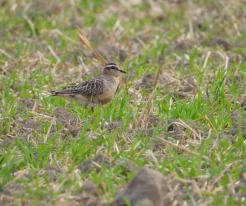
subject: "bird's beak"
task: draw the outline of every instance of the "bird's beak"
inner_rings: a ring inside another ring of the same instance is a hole
[[[125,73],[127,72],[119,69],[117,70],[123,73]]]

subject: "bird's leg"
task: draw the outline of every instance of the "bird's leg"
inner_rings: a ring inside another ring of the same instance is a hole
[[[86,102],[84,105],[85,110],[88,106],[88,104]]]

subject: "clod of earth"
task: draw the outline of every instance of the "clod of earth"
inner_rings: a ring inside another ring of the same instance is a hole
[[[172,205],[171,189],[174,185],[171,185],[170,178],[165,177],[160,173],[154,170],[147,168],[142,168],[136,175],[129,183],[126,188],[122,192],[118,194],[114,201],[111,204],[111,206],[125,206],[129,205],[128,203],[133,206],[141,205],[156,206]]]

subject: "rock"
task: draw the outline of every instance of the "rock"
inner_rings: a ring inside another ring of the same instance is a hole
[[[147,168],[142,168],[137,174],[129,183],[124,191],[118,194],[114,201],[111,204],[111,206],[125,206],[129,205],[128,203],[133,206],[158,206],[171,205],[171,200],[168,194],[170,192],[169,188],[168,179],[166,178],[160,173],[154,170]]]

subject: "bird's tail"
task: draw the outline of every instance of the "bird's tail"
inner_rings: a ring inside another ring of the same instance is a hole
[[[52,90],[48,92],[51,94],[49,95],[54,96],[65,96],[63,95],[67,96],[65,95],[71,95],[75,93],[71,90]]]

